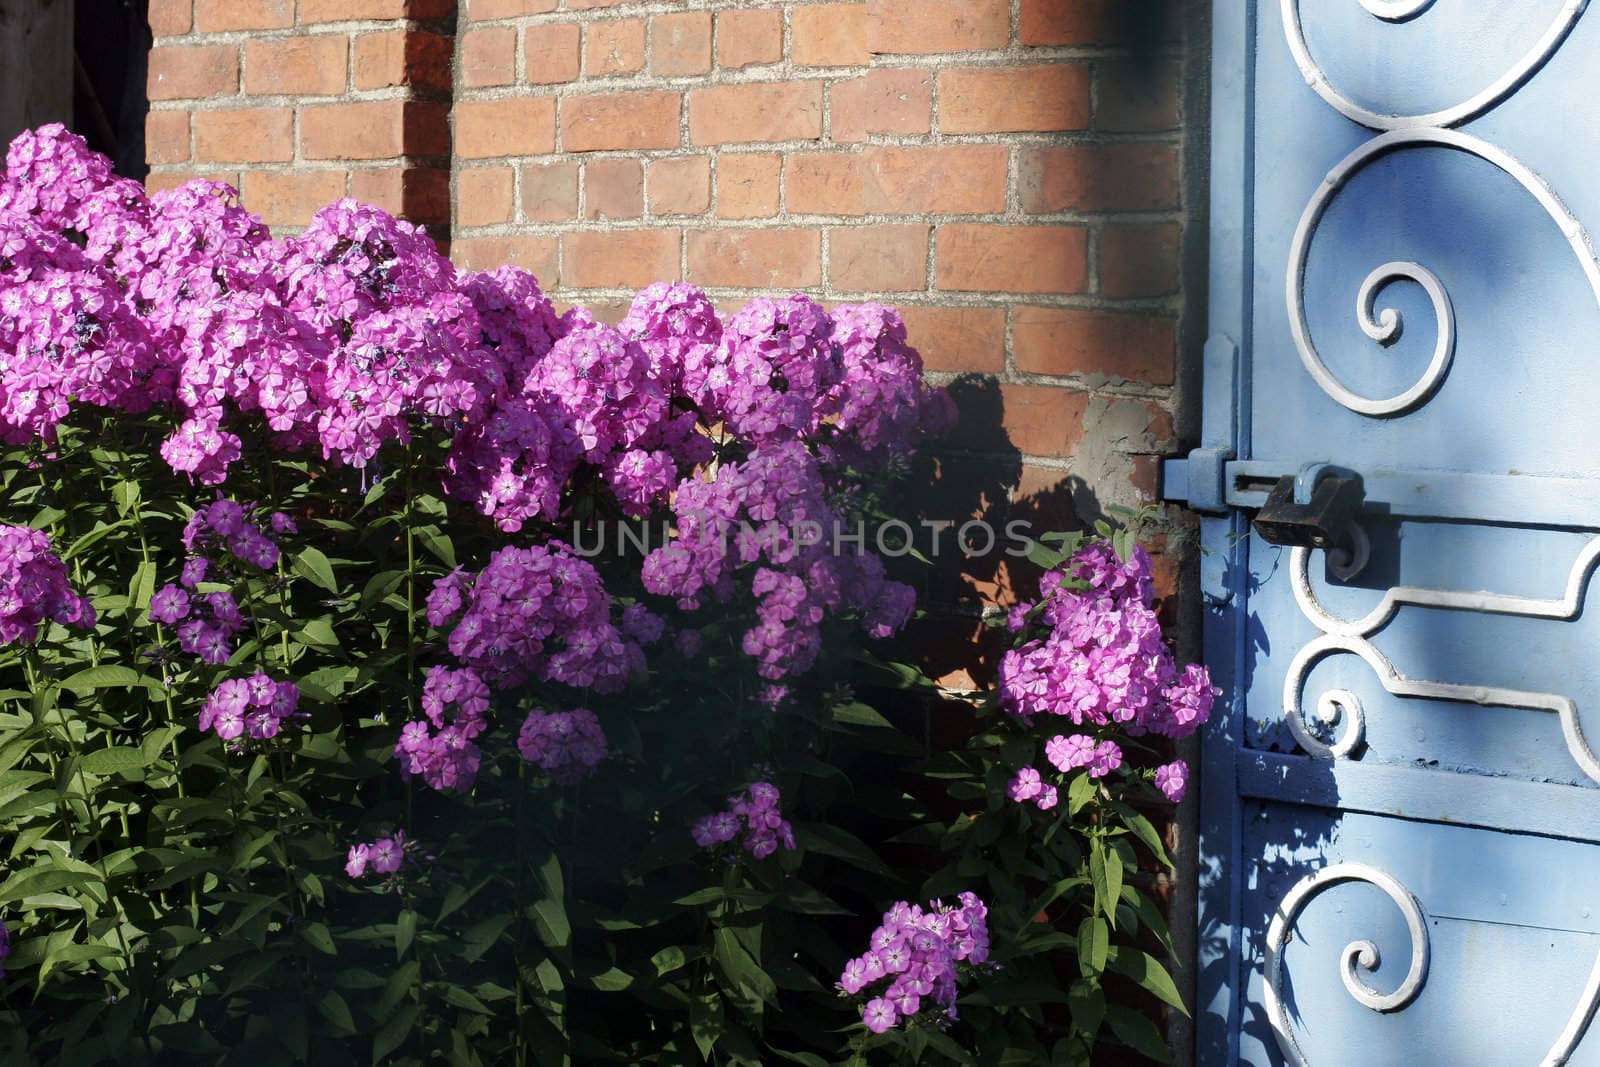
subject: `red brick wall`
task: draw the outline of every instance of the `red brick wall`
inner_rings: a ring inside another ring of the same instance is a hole
[[[301,226],[316,206],[347,193],[434,225],[459,263],[476,269],[510,261],[533,271],[556,299],[619,315],[634,290],[655,279],[687,278],[730,307],[756,294],[801,289],[828,303],[872,299],[899,305],[935,379],[986,374],[984,384],[963,386],[964,426],[939,463],[938,505],[955,517],[1016,515],[1049,527],[1154,496],[1158,456],[1175,449],[1180,330],[1198,317],[1196,296],[1179,285],[1199,236],[1193,217],[1196,130],[1185,126],[1185,91],[1204,67],[1204,42],[1188,42],[1177,0],[553,0],[183,0],[151,0],[149,156],[153,186],[211,173],[240,184],[246,203],[277,227]],[[940,571],[929,592],[963,591],[967,609],[1006,596],[1018,577],[991,563]]]
[[[169,186],[199,176],[219,177],[239,187],[247,204],[274,227],[303,226],[315,208],[347,194],[446,231],[450,220],[448,124],[455,24],[453,0],[258,0],[149,0],[149,20],[154,40],[149,62],[146,143],[152,189]]]

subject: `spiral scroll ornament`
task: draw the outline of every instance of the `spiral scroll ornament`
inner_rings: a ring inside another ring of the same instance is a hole
[[[1545,33],[1510,69],[1484,90],[1453,106],[1428,113],[1406,114],[1381,113],[1356,103],[1333,86],[1307,46],[1300,9],[1300,0],[1281,0],[1282,20],[1293,59],[1307,83],[1328,105],[1357,123],[1375,130],[1393,130],[1411,127],[1455,127],[1486,112],[1511,95],[1548,61],[1571,31],[1589,0],[1567,0]],[[1434,0],[1359,0],[1368,12],[1388,22],[1404,22],[1416,17],[1432,5]]]
[[[1311,899],[1330,886],[1359,881],[1379,888],[1399,907],[1406,922],[1411,944],[1410,966],[1404,979],[1394,991],[1385,994],[1370,987],[1359,972],[1375,972],[1381,960],[1379,947],[1367,938],[1351,942],[1341,953],[1340,973],[1347,992],[1362,1005],[1381,1013],[1397,1012],[1412,1003],[1423,990],[1431,961],[1426,915],[1419,901],[1399,880],[1379,869],[1360,863],[1340,863],[1325,868],[1299,881],[1280,903],[1267,932],[1265,955],[1265,1002],[1273,1032],[1285,1060],[1296,1067],[1306,1067],[1308,1062],[1296,1039],[1283,998],[1283,953],[1293,933],[1294,923]]]
[[[1442,281],[1431,271],[1417,263],[1401,261],[1387,262],[1370,273],[1359,287],[1356,302],[1357,320],[1365,336],[1385,346],[1397,340],[1403,322],[1396,308],[1377,308],[1379,292],[1394,281],[1409,280],[1421,286],[1431,301],[1438,333],[1432,358],[1418,381],[1393,397],[1372,397],[1352,391],[1327,366],[1312,341],[1305,311],[1305,278],[1312,239],[1332,200],[1357,171],[1384,155],[1415,147],[1442,146],[1483,159],[1517,180],[1547,210],[1576,254],[1600,305],[1600,262],[1585,230],[1548,185],[1515,156],[1477,137],[1456,130],[1425,128],[1396,130],[1377,136],[1357,147],[1329,171],[1303,213],[1293,237],[1286,280],[1286,295],[1292,339],[1307,371],[1325,393],[1347,409],[1369,417],[1386,418],[1402,415],[1425,403],[1444,381],[1454,356],[1456,337],[1455,311]]]

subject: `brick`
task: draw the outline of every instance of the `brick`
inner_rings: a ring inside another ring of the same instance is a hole
[[[202,180],[223,182],[237,189],[240,176],[238,172],[223,172],[211,170],[201,173],[188,170],[178,171],[155,172],[148,175],[145,184],[147,191],[151,193],[179,187],[193,180]]]
[[[146,162],[150,164],[168,164],[185,162],[190,159],[190,117],[187,111],[178,110],[174,111],[152,111],[147,113],[145,124],[145,146]]]
[[[201,162],[238,162],[242,163],[283,162],[293,159],[293,110],[287,107],[269,107],[197,112],[194,117],[195,159]]]
[[[639,218],[643,212],[643,167],[636,159],[603,159],[588,162],[585,166],[584,184],[585,188],[583,218],[594,220]]]
[[[187,34],[191,30],[193,13],[193,0],[148,0],[147,21],[153,36],[157,38]]]
[[[384,100],[344,103],[306,107],[300,110],[300,151],[305,158],[371,160],[396,158],[404,155],[445,156],[450,150],[448,120],[445,110],[439,105],[415,101]]]
[[[868,41],[871,52],[881,54],[929,54],[1003,48],[1008,44],[1010,19],[1009,0],[871,0],[868,24]]]
[[[356,38],[354,49],[354,81],[357,89],[377,89],[401,86],[446,90],[452,87],[453,44],[450,39],[436,34],[405,30],[365,33]]]
[[[497,86],[511,84],[516,78],[517,31],[512,27],[493,27],[468,31],[460,39],[460,65],[462,84],[468,87]]]
[[[636,92],[565,97],[562,106],[562,144],[565,151],[574,152],[620,149],[674,148],[680,143],[679,122],[681,96],[674,92]]]
[[[853,3],[826,3],[794,8],[791,16],[792,60],[799,67],[867,66],[871,60],[867,45],[867,2]]]
[[[464,159],[543,154],[555,150],[555,99],[522,97],[501,100],[460,102],[455,107],[455,152]]]
[[[1109,145],[1083,145],[1021,150],[1018,180],[1023,209],[1028,212],[1162,210],[1176,207],[1179,199],[1178,157],[1176,145],[1136,143]]]
[[[983,307],[978,308],[903,306],[898,309],[907,327],[909,343],[919,351],[926,369],[933,371],[998,373],[1004,370],[1006,341],[1005,312],[1003,308]]]
[[[295,0],[196,0],[195,21],[198,32],[223,32],[245,30],[283,29],[293,25],[295,13]]]
[[[653,16],[650,21],[650,70],[657,76],[677,76],[709,73],[712,60],[712,13],[695,11]]]
[[[1005,208],[1009,149],[1004,145],[955,145],[918,147],[870,147],[863,152],[865,209],[871,212],[964,214],[1002,212]]]
[[[317,210],[345,195],[345,172],[341,170],[309,170],[298,168],[290,171],[270,171],[248,170],[243,173],[241,194],[244,205],[250,210],[260,215],[269,226],[306,226]]]
[[[557,7],[557,0],[469,0],[467,7],[468,19],[474,21],[514,18],[526,15],[553,12]]]
[[[572,288],[641,288],[657,280],[670,280],[679,277],[681,236],[678,230],[615,230],[606,232],[573,232],[562,235],[563,265],[563,285]]]
[[[455,222],[462,226],[488,225],[512,221],[514,214],[514,170],[510,167],[474,167],[460,169],[456,175],[456,206]]]
[[[570,10],[583,10],[613,7],[628,3],[637,2],[637,0],[566,0],[566,8]]]
[[[711,193],[711,159],[705,156],[654,160],[649,165],[647,179],[650,213],[657,215],[701,215],[709,209]]]
[[[559,285],[558,254],[557,238],[552,237],[520,236],[456,238],[451,242],[451,257],[458,266],[470,270],[485,270],[504,265],[512,265],[528,271],[536,276],[544,288],[553,289]]]
[[[575,220],[578,212],[579,166],[575,163],[532,163],[521,166],[521,193],[523,216],[529,221],[542,222]]]
[[[1180,39],[1182,30],[1180,0],[1021,0],[1019,39],[1022,45],[1158,44]]]
[[[786,166],[786,210],[795,214],[857,215],[865,213],[864,179],[862,159],[859,154],[843,152],[821,152],[789,156]]]
[[[248,94],[330,95],[344,92],[346,85],[346,57],[349,40],[343,35],[274,37],[247,41],[244,50],[244,88]]]
[[[646,24],[642,18],[591,22],[585,28],[584,56],[585,72],[589,77],[631,74],[643,70],[646,53]]]
[[[822,131],[822,86],[820,81],[735,84],[698,89],[689,93],[689,124],[691,141],[696,144],[711,144],[819,139]]]
[[[930,227],[925,224],[889,224],[885,225],[860,225],[829,230],[829,283],[833,289],[860,292],[904,292],[925,290],[927,286],[927,269]]]
[[[872,134],[903,135],[928,134],[931,130],[932,74],[928,69],[876,69],[861,77],[835,83],[830,90],[830,130],[833,141],[843,143],[862,141]]]
[[[147,95],[150,100],[201,98],[235,94],[238,90],[239,70],[238,48],[233,45],[209,45],[205,46],[155,46],[148,54]]]
[[[1025,455],[1048,457],[1072,456],[1083,437],[1088,398],[1084,393],[1051,386],[1003,385],[1001,389],[1002,425],[1012,446]]]
[[[1175,129],[1180,123],[1179,97],[1180,67],[1179,62],[1135,59],[1101,61],[1094,64],[1095,95],[1096,103],[1093,123],[1094,129],[1112,132],[1143,132]]]
[[[1119,298],[1157,297],[1175,293],[1179,285],[1179,254],[1180,228],[1175,222],[1149,225],[1124,224],[1107,224],[1102,231],[1099,246],[1099,272],[1101,291],[1106,297]]]
[[[722,154],[716,161],[717,215],[722,218],[739,219],[772,217],[778,212],[781,162],[780,156],[765,154]]]
[[[556,84],[574,81],[579,77],[581,50],[581,30],[576,22],[526,27],[524,41],[524,77],[530,84]]]
[[[404,18],[433,19],[446,17],[454,12],[456,0],[300,0],[299,22],[304,25],[327,22],[360,21],[390,21]]]
[[[781,9],[769,9],[727,10],[716,13],[717,35],[717,65],[726,69],[738,69],[750,66],[781,62],[783,50],[783,22]]]
[[[351,175],[351,195],[358,200],[383,209],[397,216],[419,223],[448,223],[450,216],[449,171],[442,167],[395,166],[354,170]]]
[[[1074,130],[1086,128],[1089,117],[1089,66],[1081,63],[1060,63],[1028,67],[950,69],[939,72],[939,129],[945,133],[967,133]]]
[[[941,290],[1035,293],[1083,293],[1087,285],[1087,230],[1074,226],[1018,226],[971,224],[950,224],[939,227],[936,239],[936,286]]]
[[[1076,309],[1018,306],[1012,312],[1012,345],[1017,367],[1026,373],[1102,377],[1162,385],[1173,383],[1175,348],[1175,322],[1171,317]]]
[[[522,217],[531,222],[564,222],[578,218],[578,163],[522,163]]]
[[[700,285],[768,289],[806,288],[821,285],[821,233],[810,229],[732,229],[691,232],[688,238],[688,280]]]

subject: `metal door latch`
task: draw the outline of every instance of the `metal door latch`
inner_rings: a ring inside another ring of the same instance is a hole
[[[1356,517],[1364,502],[1364,491],[1360,474],[1326,464],[1312,464],[1296,475],[1285,475],[1276,482],[1253,522],[1254,531],[1265,541],[1279,545],[1329,550],[1349,545]]]

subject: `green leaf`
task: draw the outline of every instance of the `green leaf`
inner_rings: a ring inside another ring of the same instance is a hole
[[[589,977],[590,984],[598,990],[610,992],[625,990],[635,983],[634,977],[614,966]]]
[[[107,775],[144,768],[150,761],[142,749],[129,747],[111,747],[90,752],[80,760],[80,768],[87,773],[99,775]]]
[[[118,956],[120,951],[112,946],[96,944],[65,944],[48,952],[41,963],[39,970],[39,979],[41,983],[57,965],[64,963],[82,962],[95,959]]]
[[[835,722],[861,726],[894,729],[894,724],[871,706],[859,702],[836,705],[833,709],[833,718]]]
[[[1086,976],[1097,975],[1104,970],[1107,962],[1109,946],[1109,928],[1105,920],[1096,915],[1085,918],[1080,925],[1078,937],[1078,959],[1081,972]]]
[[[482,1015],[491,1016],[495,1013],[480,999],[457,984],[452,982],[446,986],[444,997],[447,1003]]]
[[[1067,810],[1069,816],[1077,814],[1096,794],[1098,786],[1095,780],[1085,771],[1073,778],[1069,786]]]
[[[1162,864],[1170,868],[1173,866],[1160,835],[1148,818],[1144,815],[1130,809],[1123,816],[1122,820],[1129,830],[1145,844]]]
[[[1148,953],[1126,946],[1119,946],[1112,949],[1108,957],[1108,965],[1110,969],[1131,979],[1142,987],[1187,1016],[1189,1012],[1171,976],[1164,966]]]
[[[376,1034],[373,1043],[372,1064],[379,1064],[394,1051],[402,1046],[409,1036],[420,1011],[419,1004],[406,1004],[385,1021]]]
[[[1081,981],[1074,984],[1068,991],[1067,998],[1074,1028],[1086,1036],[1089,1041],[1093,1042],[1103,1023],[1106,1010],[1106,1002],[1103,990],[1096,985]]]
[[[144,561],[137,567],[130,581],[128,595],[130,611],[135,614],[147,611],[155,590],[156,564],[152,561]]]
[[[1138,1012],[1123,1005],[1113,1003],[1106,1006],[1106,1019],[1117,1038],[1124,1044],[1150,1059],[1164,1064],[1172,1061],[1164,1038],[1153,1021]]]
[[[391,974],[377,1007],[377,1013],[379,1017],[387,1018],[394,1009],[413,989],[420,974],[420,963],[414,959],[402,964]]]
[[[336,594],[340,591],[332,566],[324,553],[313,547],[306,547],[294,554],[292,567],[295,573],[306,578],[321,588]]]
[[[453,568],[457,565],[456,556],[452,541],[435,526],[426,525],[415,528],[414,534],[423,547],[442,562],[445,566]]]
[[[60,869],[46,864],[18,872],[0,883],[0,903],[22,900],[40,894],[101,883],[98,874]]]
[[[796,824],[795,828],[800,848],[841,859],[859,868],[892,880],[898,880],[898,876],[859,838],[843,829],[829,824],[815,823]]]
[[[294,634],[296,640],[305,645],[320,646],[337,646],[339,641],[332,627],[327,620],[318,618],[305,622],[301,629]]]
[[[394,939],[397,959],[402,959],[414,940],[417,928],[418,915],[413,909],[406,909],[401,912],[396,922]]]
[[[338,992],[330,990],[319,997],[313,1002],[320,1014],[343,1036],[353,1035],[358,1031],[348,1004]]]
[[[158,679],[142,675],[128,667],[104,665],[82,670],[70,675],[60,683],[60,687],[75,693],[87,693],[101,688],[143,686],[160,692],[163,688]]]
[[[112,488],[111,497],[119,515],[126,517],[140,501],[141,491],[139,483],[135,481],[125,480],[117,482]]]
[[[714,955],[724,974],[731,983],[753,997],[776,1007],[776,987],[772,980],[761,968],[732,930],[726,927],[716,929],[714,937]]]
[[[299,927],[300,936],[311,946],[328,955],[337,955],[337,948],[328,927],[320,922],[311,922]]]

